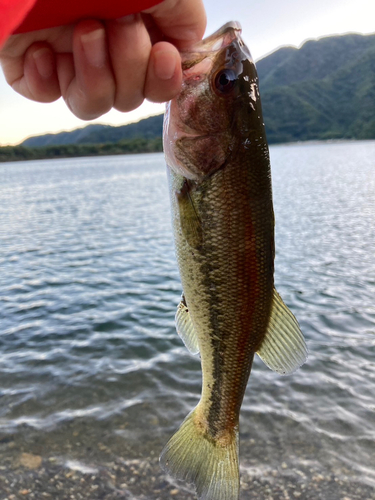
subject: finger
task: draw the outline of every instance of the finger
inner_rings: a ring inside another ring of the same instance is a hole
[[[164,102],[170,100],[178,94],[181,88],[182,78],[181,59],[178,50],[172,44],[165,42],[159,42],[152,47],[149,62],[144,91],[145,98],[153,102]]]
[[[74,25],[67,25],[58,27],[46,29],[14,35],[9,38],[0,52],[0,58],[6,57],[13,60],[23,57],[27,50],[33,43],[40,42],[48,43],[54,52],[62,53],[63,52],[71,52],[72,48],[72,37],[74,29]]]
[[[33,100],[40,102],[52,102],[59,98],[61,95],[56,69],[55,56],[49,45],[42,42],[38,42],[31,45],[26,52],[24,57],[12,58],[5,59],[2,64],[7,81],[15,91],[27,98]]]
[[[141,13],[142,19],[145,26],[148,32],[151,42],[152,45],[160,41],[164,41],[166,37],[164,35],[159,27],[158,27],[153,18],[151,14]]]
[[[151,14],[156,24],[166,37],[175,43],[177,47],[181,50],[202,39],[206,28],[206,15],[202,0],[164,0],[163,2],[145,11],[147,14]]]
[[[66,96],[68,92],[69,85],[73,82],[75,77],[75,73],[74,58],[72,53],[65,53],[61,54],[56,54],[56,62],[58,77],[59,82],[62,95],[66,101]]]
[[[106,35],[104,27],[99,21],[87,20],[80,23],[76,26],[73,37],[73,49],[74,71],[73,73],[68,58],[62,58],[58,73],[62,95],[71,111],[78,117],[84,120],[90,120],[98,117],[110,110],[113,106],[115,91],[115,84],[108,54]]]
[[[115,79],[116,87],[114,106],[117,110],[125,112],[130,111],[141,105],[144,99],[143,90],[151,48],[150,38],[140,15],[131,15],[124,18],[113,21],[109,21],[106,23],[108,39],[109,52]]]

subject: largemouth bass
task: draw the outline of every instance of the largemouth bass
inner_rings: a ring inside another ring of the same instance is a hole
[[[173,225],[177,257],[184,294],[176,312],[176,324],[178,332],[191,353],[200,353],[203,376],[201,400],[165,447],[160,458],[162,467],[174,477],[194,483],[199,498],[207,500],[236,500],[239,496],[239,413],[255,353],[273,370],[282,374],[294,372],[307,358],[307,349],[297,321],[274,288],[274,225],[269,154],[262,114],[256,68],[249,51],[241,37],[239,23],[231,22],[193,48],[191,52],[183,54],[183,86],[180,94],[167,105],[164,127],[164,145],[170,187]]]

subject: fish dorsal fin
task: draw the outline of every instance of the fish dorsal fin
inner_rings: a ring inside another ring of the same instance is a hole
[[[181,190],[177,191],[176,195],[179,211],[181,228],[184,236],[189,245],[194,248],[198,248],[202,244],[203,234],[200,220],[193,203],[190,192],[191,188],[189,181],[185,179],[183,184]]]
[[[178,306],[175,317],[176,326],[177,332],[183,341],[188,350],[194,355],[199,353],[199,349],[198,340],[195,329],[190,316],[186,302],[183,295],[181,301]]]
[[[298,323],[295,317],[285,304],[275,289],[274,290],[273,300],[268,328],[266,335],[257,353],[266,365],[272,370],[283,375],[291,374],[301,366],[307,360],[307,349],[306,344]]]

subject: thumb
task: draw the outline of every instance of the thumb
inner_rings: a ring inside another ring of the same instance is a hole
[[[144,12],[150,14],[160,31],[181,50],[188,47],[196,42],[201,40],[204,34],[206,26],[206,15],[202,0],[166,0],[153,7]]]

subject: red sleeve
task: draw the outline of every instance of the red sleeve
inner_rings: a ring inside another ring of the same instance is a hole
[[[0,0],[1,13],[0,20],[0,44],[12,33],[20,33],[59,26],[73,23],[81,19],[89,18],[106,19],[114,19],[145,10],[161,2],[163,0],[62,0],[62,2],[55,2],[51,0]]]
[[[0,0],[0,47],[7,38],[13,31],[22,21],[32,7],[36,0]]]
[[[114,19],[145,10],[162,1],[160,0],[62,0],[62,2],[55,2],[51,0],[37,0],[33,8],[23,22],[14,32],[19,33],[69,24],[73,23],[81,19],[89,18],[104,19]]]

